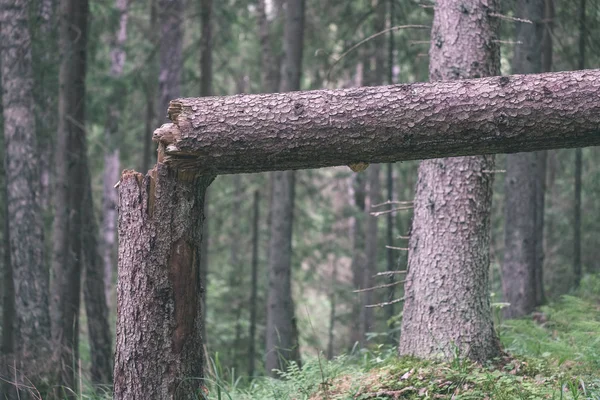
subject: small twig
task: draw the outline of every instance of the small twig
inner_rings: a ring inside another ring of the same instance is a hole
[[[399,239],[403,239],[407,240],[410,239],[410,236],[406,236],[400,235],[395,238]]]
[[[389,249],[396,250],[404,251],[408,251],[409,249],[410,248],[405,248],[397,247],[386,245],[385,247]]]
[[[359,293],[374,290],[391,287],[404,283],[405,283],[405,280],[401,280],[403,281],[397,281],[392,283],[386,284],[384,284],[368,288],[362,289],[354,290],[353,293]]]
[[[372,276],[374,277],[390,275],[399,274],[404,274],[408,272],[407,270],[402,270],[398,271],[390,271],[380,272]]]
[[[375,304],[370,305],[366,305],[363,307],[367,308],[371,308],[382,307],[391,305],[404,301],[404,298],[400,298],[392,301]]]
[[[412,204],[415,202],[413,201],[394,201],[388,200],[386,202],[370,206],[372,207],[370,208],[376,208],[387,205],[398,204]]]
[[[512,44],[519,45],[524,44],[520,41],[516,41],[502,40],[493,40],[491,41],[495,43],[506,44]]]
[[[376,212],[369,213],[373,216],[376,217],[386,214],[398,211],[413,209],[415,207],[413,206],[408,206],[404,207],[401,207],[395,208],[388,210]]]
[[[424,45],[422,44],[429,45],[430,43],[430,41],[428,40],[412,40],[414,41],[409,41],[409,45],[411,46],[418,45]]]
[[[489,16],[514,22],[518,22],[525,23],[534,24],[531,20],[513,17],[512,17],[497,13],[490,13]]]
[[[491,174],[502,173],[506,173],[506,170],[482,170],[482,173]]]

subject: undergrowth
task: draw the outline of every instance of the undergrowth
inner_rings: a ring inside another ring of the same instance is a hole
[[[577,296],[565,296],[555,303],[542,307],[533,317],[500,322],[498,329],[504,348],[511,355],[484,365],[479,365],[458,357],[449,362],[437,362],[397,357],[395,348],[381,346],[374,349],[358,351],[329,361],[321,357],[307,360],[301,369],[293,362],[285,372],[280,372],[282,379],[258,378],[247,384],[241,379],[220,380],[219,367],[213,365],[212,377],[206,381],[209,392],[206,398],[212,400],[248,400],[253,399],[270,400],[413,399],[485,399],[502,400],[523,399],[600,400],[600,277],[586,277]]]

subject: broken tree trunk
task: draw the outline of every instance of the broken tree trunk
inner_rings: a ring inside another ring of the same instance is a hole
[[[194,169],[202,173],[224,174],[325,167],[361,162],[383,162],[453,156],[530,151],[544,149],[600,145],[600,96],[600,70],[583,71],[511,76],[405,85],[253,95],[178,99],[170,102],[169,115],[174,124],[166,124],[155,132],[154,138],[166,145],[165,162],[177,168]]]
[[[114,398],[131,400],[140,399],[197,399],[203,386],[202,375],[201,300],[202,283],[199,278],[201,239],[205,190],[215,177],[198,175],[192,171],[186,172],[173,170],[160,162],[147,176],[131,171],[125,171],[122,176],[119,191],[119,239],[118,308],[114,381]]]

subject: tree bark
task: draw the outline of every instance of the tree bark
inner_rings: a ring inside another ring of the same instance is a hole
[[[79,342],[78,337],[82,260],[82,226],[83,197],[81,193],[85,193],[85,162],[86,142],[85,119],[85,90],[87,27],[89,6],[88,0],[61,0],[60,48],[62,52],[59,79],[59,129],[57,137],[57,146],[66,146],[55,154],[57,173],[57,184],[55,200],[54,252],[53,265],[54,278],[52,287],[53,333],[54,346],[59,362],[58,368],[60,385],[60,390],[67,397],[75,396],[77,392],[77,381],[75,377],[75,367],[79,361]]]
[[[493,327],[488,284],[490,227],[493,174],[484,172],[494,168],[494,156],[477,156],[423,161],[420,166],[414,206],[414,215],[409,244],[409,261],[399,354],[431,358],[453,359],[457,357],[467,357],[476,361],[487,361],[500,353],[500,344]],[[498,21],[487,14],[498,10],[498,2],[493,0],[487,2],[455,0],[438,0],[436,3],[430,50],[430,79],[435,80],[494,75],[499,73],[500,52],[495,40],[498,30]],[[482,127],[470,125],[473,130]],[[498,82],[504,78],[492,78]]]
[[[505,181],[505,254],[502,266],[503,299],[511,304],[503,310],[506,318],[520,317],[529,314],[537,305],[538,291],[541,292],[542,288],[537,288],[537,281],[540,253],[543,253],[542,240],[543,230],[538,229],[543,217],[543,203],[540,204],[542,193],[537,192],[541,190],[539,170],[542,159],[537,153],[508,154]],[[521,43],[516,46],[512,65],[513,73],[528,74],[542,72],[542,42],[544,30],[544,14],[545,0],[519,0],[517,7],[517,15],[534,23],[517,22],[516,41]]]
[[[204,196],[206,189],[214,177],[170,169],[160,162],[147,176],[126,170],[121,178],[119,190],[119,235],[120,239],[119,256],[117,336],[116,346],[114,396],[115,400],[158,399],[195,399],[203,386],[201,320],[201,293],[203,284],[199,275]]]
[[[249,360],[248,375],[252,379],[255,374],[256,342],[256,334],[258,298],[258,272],[259,230],[259,217],[260,195],[258,189],[254,193],[253,208],[252,231],[252,248],[251,271],[251,293],[249,307],[250,305],[249,337],[248,360]]]
[[[597,95],[600,84],[600,70],[582,71],[500,77],[403,85],[256,95],[240,95],[224,97],[177,99],[171,103],[169,112],[175,123],[166,125],[154,132],[154,139],[167,145],[165,162],[172,165],[223,174],[326,167],[362,162],[390,162],[448,156],[518,152],[599,144],[600,101]]]
[[[288,362],[292,361],[301,364],[298,333],[291,287],[291,276],[292,234],[295,188],[295,171],[273,172],[271,228],[269,259],[269,285],[267,321],[266,362],[266,370],[271,377],[279,377],[273,369],[286,370]],[[280,92],[288,92],[300,89],[300,83],[302,64],[305,0],[287,0],[286,5],[284,39],[284,55],[281,68]]]
[[[127,27],[129,15],[128,0],[115,0],[115,7],[119,14],[119,23],[113,38],[112,47],[110,51],[111,64],[110,69],[111,86],[112,91],[107,112],[107,117],[105,125],[104,146],[105,144],[103,182],[102,213],[102,256],[104,268],[105,297],[110,309],[112,302],[112,287],[114,264],[116,252],[116,223],[117,217],[116,213],[117,193],[114,187],[119,178],[120,172],[120,149],[119,124],[123,107],[125,95],[122,79],[126,56],[125,45],[127,38]]]
[[[28,1],[17,0],[0,4],[0,59],[2,82],[2,107],[3,111],[6,185],[7,221],[6,239],[10,240],[10,253],[6,255],[6,271],[8,279],[11,271],[14,284],[14,302],[16,343],[12,360],[6,360],[13,368],[17,384],[36,385],[42,395],[54,383],[51,360],[49,300],[49,280],[48,269],[44,261],[43,223],[40,205],[40,180],[34,109],[32,61],[30,35],[28,25]],[[7,314],[6,336],[7,344],[13,327]],[[8,311],[11,306],[11,298],[5,303]],[[9,296],[11,288],[9,282],[7,287]],[[27,398],[28,394],[21,394]]]

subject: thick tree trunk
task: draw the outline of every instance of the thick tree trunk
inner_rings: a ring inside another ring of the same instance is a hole
[[[84,284],[83,291],[88,330],[91,359],[91,383],[95,385],[110,385],[112,381],[113,365],[112,341],[109,317],[109,310],[106,299],[104,280],[106,271],[103,267],[97,236],[99,232],[94,211],[91,180],[87,158],[84,154],[83,166],[85,175],[85,186],[82,212],[85,223],[82,233],[82,242],[84,265]]]
[[[295,188],[295,171],[273,172],[271,228],[269,259],[269,287],[267,317],[266,370],[273,377],[278,377],[274,369],[285,370],[287,362],[294,361],[300,365],[300,357],[298,333],[291,287],[291,276],[292,234]],[[287,0],[286,6],[284,38],[284,55],[281,68],[280,92],[288,92],[300,89],[302,62],[304,27],[304,14],[305,0]]]
[[[157,104],[157,111],[158,121],[162,123],[168,118],[165,113],[171,100],[180,96],[181,90],[181,80],[183,64],[182,52],[183,40],[183,28],[184,0],[158,0],[158,16],[160,16],[160,35],[159,56],[160,60],[159,83],[159,100]]]
[[[599,145],[600,100],[597,95],[600,85],[600,70],[582,71],[499,77],[375,87],[222,97],[177,99],[170,104],[170,114],[175,122],[155,131],[154,137],[167,145],[165,163],[221,174],[324,167],[363,162],[383,162],[463,155],[505,153],[567,147]]]
[[[457,356],[479,361],[489,360],[499,354],[500,348],[493,326],[488,287],[490,220],[493,175],[485,171],[494,169],[494,156],[477,156],[424,161],[420,164],[412,228],[409,245],[409,261],[399,354],[433,358],[452,359]],[[488,1],[438,0],[436,4],[430,51],[430,79],[435,80],[494,75],[499,73],[500,54],[496,39],[499,22],[488,14],[498,9],[497,1]]]
[[[6,272],[9,279],[11,270],[14,284],[15,336],[16,340],[13,360],[5,360],[13,369],[18,384],[35,385],[42,395],[53,384],[50,340],[49,289],[49,277],[43,254],[44,245],[43,232],[43,223],[40,205],[40,181],[34,109],[32,60],[30,37],[28,26],[28,1],[16,0],[0,4],[0,55],[4,133],[7,216],[6,239],[10,239],[10,254],[6,254]],[[6,335],[7,345],[13,328],[10,318],[11,299],[6,299],[7,315]],[[10,296],[10,283],[5,283]]]
[[[258,307],[258,261],[259,241],[259,215],[260,197],[259,192],[257,189],[254,193],[253,208],[252,231],[252,248],[251,271],[251,293],[249,305],[250,309],[249,334],[249,338],[248,359],[249,363],[248,370],[248,377],[253,378],[255,374],[256,342],[257,309]]]
[[[120,170],[120,148],[119,125],[125,97],[124,86],[121,80],[126,58],[125,45],[127,37],[127,27],[129,14],[128,5],[128,0],[116,0],[115,7],[119,14],[119,22],[113,40],[110,56],[111,60],[110,73],[112,88],[112,93],[107,112],[104,140],[105,149],[104,158],[102,211],[102,256],[104,267],[105,297],[109,306],[112,306],[112,287],[114,264],[116,252],[115,244],[116,240],[117,200],[117,192],[114,187],[119,178]]]
[[[539,257],[538,251],[543,252],[542,244],[543,232],[538,226],[543,216],[543,204],[540,204],[541,189],[538,163],[544,160],[536,153],[508,154],[505,181],[505,254],[502,266],[502,284],[504,301],[511,304],[504,309],[504,317],[509,318],[520,317],[530,313],[537,305],[537,293],[543,289],[537,287],[537,272]],[[522,43],[516,46],[512,66],[513,72],[523,74],[538,73],[542,71],[542,43],[544,28],[543,23],[545,0],[519,0],[517,7],[517,16],[533,21],[533,23],[517,22],[516,41]]]
[[[115,400],[176,399],[196,399],[203,385],[201,321],[201,299],[202,283],[199,275],[204,194],[213,177],[201,176],[191,172],[173,170],[160,163],[146,176],[130,171],[123,172],[119,189],[119,235],[120,239],[119,256],[117,336],[116,346],[114,396]]]

